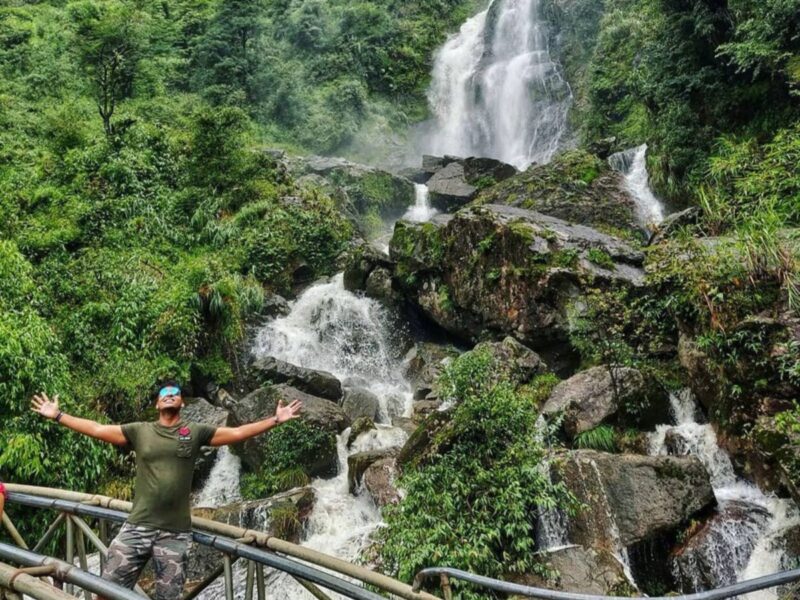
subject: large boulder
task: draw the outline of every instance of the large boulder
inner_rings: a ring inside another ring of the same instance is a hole
[[[423,171],[429,170],[433,173],[426,182],[429,190],[431,204],[434,208],[446,212],[452,212],[474,199],[480,190],[491,186],[516,174],[517,170],[512,166],[494,159],[473,157],[463,159],[456,157],[447,156],[442,158],[426,156],[423,160]]]
[[[231,406],[228,422],[229,426],[237,426],[268,418],[274,414],[279,399],[288,404],[297,399],[302,401],[303,407],[300,418],[305,423],[328,434],[321,437],[316,447],[304,448],[300,465],[310,476],[326,476],[335,474],[338,467],[338,460],[334,436],[340,433],[351,424],[347,416],[337,404],[326,399],[312,396],[285,384],[258,389],[235,403]],[[254,437],[234,446],[234,450],[241,456],[244,466],[251,471],[259,470],[264,460],[264,447],[269,437],[264,435]]]
[[[586,508],[569,521],[569,540],[587,547],[608,547],[614,544],[624,547],[653,538],[668,531],[674,531],[692,518],[713,507],[716,501],[708,474],[700,461],[694,457],[677,457],[612,454],[586,450],[570,451],[555,466],[555,474]]]
[[[564,429],[571,438],[610,420],[636,426],[641,429],[649,429],[671,420],[669,394],[664,388],[637,369],[626,367],[597,366],[581,372],[557,385],[543,407],[543,413],[549,416],[564,413]]]
[[[380,405],[379,399],[375,394],[364,388],[355,387],[347,389],[344,395],[342,403],[342,408],[347,417],[352,421],[362,418],[367,418],[373,420],[377,419],[379,413]]]
[[[186,398],[181,413],[182,420],[208,424],[218,428],[226,425],[228,418],[228,410],[213,405],[203,398]],[[195,464],[193,487],[198,488],[208,476],[217,457],[218,449],[213,447],[207,446],[202,448]]]
[[[451,217],[420,224],[401,221],[396,224],[389,255],[396,261],[395,276],[410,300],[427,316],[448,331],[474,342],[510,335],[535,350],[567,344],[570,319],[583,294],[590,289],[615,287],[638,288],[644,285],[643,254],[622,240],[582,225],[577,225],[533,211],[502,205],[488,205],[463,210]]]
[[[589,548],[573,545],[546,552],[542,557],[551,571],[556,574],[555,579],[546,579],[538,575],[511,576],[512,581],[523,585],[567,592],[604,596],[628,596],[634,589],[626,577],[622,564],[608,550]],[[510,598],[522,600],[521,596],[512,596]]]
[[[238,502],[217,508],[205,508],[192,510],[194,516],[210,519],[243,528],[266,532],[270,535],[297,542],[303,525],[314,506],[315,498],[314,490],[309,487],[298,488],[263,500]],[[188,556],[187,570],[188,588],[201,581],[220,564],[220,555],[218,551],[193,541]]]
[[[380,449],[378,450],[372,450],[354,453],[348,457],[348,479],[349,489],[351,494],[356,494],[360,485],[361,485],[364,474],[370,466],[377,461],[382,459],[394,457],[397,453],[397,449]]]
[[[355,246],[352,250],[347,253],[343,277],[344,288],[350,291],[357,291],[366,290],[367,282],[370,276],[374,270],[381,267],[387,270],[393,269],[393,264],[386,255],[373,245],[367,242],[363,242]]]
[[[272,357],[265,357],[254,362],[249,368],[260,384],[270,383],[277,384],[288,384],[306,393],[333,401],[339,401],[343,395],[341,383],[337,378],[328,372],[301,367]]]
[[[460,354],[454,346],[446,346],[429,342],[417,342],[405,356],[406,375],[414,388],[414,398],[420,400],[430,396],[431,394],[436,395],[435,389],[438,380],[447,365]]]
[[[391,504],[395,504],[399,502],[401,498],[401,494],[394,484],[397,477],[396,459],[393,457],[385,457],[377,460],[370,464],[364,472],[362,480],[364,488],[378,507],[382,507]]]
[[[409,180],[377,168],[351,162],[341,158],[312,156],[293,159],[290,167],[296,178],[308,180],[312,177],[322,180],[336,192],[332,196],[340,198],[345,211],[353,211],[359,215],[373,214],[386,219],[396,218],[403,214],[408,207],[414,203],[415,193],[414,184]]]
[[[483,351],[488,353],[493,359],[495,366],[494,374],[499,379],[506,379],[515,384],[524,384],[536,376],[549,371],[548,366],[540,356],[529,348],[525,346],[512,337],[508,336],[500,342],[483,342],[475,346],[473,351]]]
[[[570,222],[596,227],[609,227],[615,230],[624,230],[631,236],[638,236],[639,229],[636,224],[635,203],[625,188],[623,175],[611,169],[607,161],[581,150],[576,150],[561,154],[548,164],[535,165],[495,186],[487,188],[475,201],[480,204],[503,204],[533,210]]]

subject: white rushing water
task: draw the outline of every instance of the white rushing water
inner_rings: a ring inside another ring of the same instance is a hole
[[[542,18],[539,0],[492,0],[487,8],[464,23],[459,33],[449,39],[435,54],[431,85],[428,95],[434,121],[422,144],[424,152],[440,155],[481,156],[496,158],[522,169],[534,162],[547,163],[558,149],[566,130],[566,118],[572,98],[571,91],[549,53],[547,24]]]
[[[431,207],[430,203],[428,187],[424,184],[415,184],[415,203],[407,211],[401,219],[417,222],[422,222],[429,221],[433,216],[437,214],[437,211]]]
[[[348,450],[349,428],[337,437],[339,471],[336,477],[326,479],[318,478],[310,482],[315,494],[315,506],[305,523],[301,544],[351,562],[357,558],[372,533],[381,523],[380,512],[366,493],[349,494],[347,456],[358,452],[401,447],[408,437],[405,431],[391,425],[392,417],[411,415],[412,399],[411,387],[404,376],[402,364],[395,347],[396,342],[386,308],[375,300],[354,294],[344,289],[343,276],[339,274],[329,281],[312,286],[292,304],[290,313],[267,324],[258,332],[253,347],[255,357],[271,356],[301,366],[331,372],[346,386],[356,386],[368,389],[381,399],[378,429],[361,434]],[[287,575],[271,572],[268,583],[268,597],[284,600],[305,600],[309,593]],[[229,464],[227,455],[221,454],[196,504],[218,498],[220,488],[233,484],[234,474],[221,471],[224,460],[238,476],[238,467]],[[211,600],[220,596],[222,583],[218,581],[200,596],[202,600]],[[244,573],[241,567],[235,571],[237,598],[244,597]]]
[[[223,446],[218,451],[217,457],[204,486],[194,499],[193,506],[198,507],[215,508],[241,500],[240,487],[241,460],[227,446]]]
[[[787,567],[782,545],[778,540],[788,529],[800,523],[800,514],[790,501],[766,495],[756,486],[737,477],[729,457],[718,445],[716,435],[711,425],[698,423],[696,419],[697,411],[692,394],[688,390],[671,396],[672,410],[677,425],[662,425],[650,436],[650,452],[655,455],[694,455],[706,466],[719,505],[717,512],[697,541],[693,541],[673,563],[673,570],[678,580],[693,587],[683,592],[699,591],[773,573]],[[773,589],[741,596],[749,600],[776,600],[777,592]]]
[[[624,174],[624,185],[633,198],[636,205],[637,218],[642,226],[649,227],[657,225],[664,220],[664,207],[662,203],[653,193],[649,185],[649,177],[646,166],[646,159],[647,145],[643,144],[637,147],[613,154],[608,158],[611,168]]]

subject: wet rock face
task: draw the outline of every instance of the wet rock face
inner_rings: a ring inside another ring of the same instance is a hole
[[[309,487],[302,487],[262,500],[239,502],[217,508],[193,509],[193,515],[248,529],[264,531],[273,536],[284,537],[287,532],[293,534],[284,538],[298,543],[302,525],[313,508],[315,500],[314,490]],[[191,588],[195,582],[199,583],[220,564],[220,555],[218,551],[203,545],[192,542],[188,555],[187,573],[188,587]]]
[[[511,581],[524,585],[568,592],[596,595],[627,595],[632,589],[626,578],[621,563],[606,550],[600,550],[578,546],[568,546],[547,553],[543,557],[551,569],[559,574],[555,580],[545,580],[537,575],[512,576]],[[522,600],[521,596],[511,596],[511,598]]]
[[[396,460],[393,456],[376,460],[365,471],[362,479],[364,487],[376,505],[380,507],[400,502],[401,496],[395,485],[397,474]]]
[[[397,453],[397,449],[381,449],[355,453],[348,457],[348,477],[349,489],[351,494],[356,494],[366,472],[370,466],[380,460],[388,458],[393,458]]]
[[[613,421],[648,429],[658,424],[670,421],[668,393],[661,386],[645,377],[639,370],[627,367],[615,367],[612,372],[607,366],[598,366],[579,373],[557,385],[544,406],[543,413],[551,417],[564,412],[564,427],[567,434],[572,438],[607,421]]]
[[[258,389],[240,400],[236,401],[231,405],[228,425],[233,427],[274,416],[279,398],[287,405],[296,399],[303,401],[303,408],[299,419],[334,436],[350,426],[350,420],[341,408],[335,403],[329,400],[309,395],[288,385],[283,384]],[[320,447],[308,449],[300,465],[310,476],[328,476],[336,473],[338,462],[335,443],[321,443]],[[234,450],[241,456],[244,466],[251,470],[257,470],[262,464],[267,436],[254,437],[234,446]]]
[[[587,508],[570,521],[569,540],[587,547],[608,547],[609,542],[624,547],[649,539],[666,531],[675,530],[693,517],[714,506],[715,498],[708,474],[700,461],[693,457],[658,457],[616,454],[580,450],[570,452],[556,464],[555,473]]]
[[[589,288],[617,286],[638,287],[644,283],[643,254],[621,240],[581,225],[576,225],[532,211],[502,205],[488,205],[464,210],[451,217],[423,224],[397,223],[390,247],[390,254],[397,262],[395,276],[408,298],[431,319],[450,332],[473,341],[510,335],[534,349],[566,343],[570,306]]]
[[[343,397],[342,386],[338,379],[330,373],[298,366],[292,364],[273,357],[267,357],[254,362],[250,369],[254,377],[262,383],[288,384],[306,393],[333,401],[338,401]]]
[[[379,398],[367,389],[357,387],[348,389],[345,393],[342,403],[342,409],[349,418],[354,421],[361,418],[366,418],[373,420],[377,418],[379,409]]]
[[[721,505],[718,511],[708,518],[702,524],[675,553],[672,561],[673,573],[680,589],[687,593],[724,586],[736,581],[738,573],[745,568],[756,545],[770,519],[770,513],[762,507],[748,503],[732,501]]]

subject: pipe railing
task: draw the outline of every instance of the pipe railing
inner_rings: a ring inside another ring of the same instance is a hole
[[[605,596],[556,591],[517,584],[473,574],[465,571],[444,567],[425,568],[417,574],[414,581],[414,589],[419,589],[426,578],[439,577],[445,589],[445,599],[449,600],[449,579],[456,579],[499,592],[524,596],[541,600],[631,600],[627,597]],[[721,600],[730,599],[742,594],[771,588],[800,581],[800,568],[741,582],[720,588],[686,595],[663,597],[649,597],[649,600]]]
[[[192,523],[196,541],[203,543],[216,539],[221,546],[235,542],[242,551],[235,554],[224,552],[223,564],[206,578],[198,587],[205,587],[224,574],[226,588],[232,587],[232,564],[238,556],[248,560],[246,598],[252,598],[252,589],[261,592],[264,583],[263,562],[254,562],[245,556],[248,552],[244,547],[260,547],[268,550],[262,554],[269,559],[297,559],[290,562],[295,565],[301,561],[376,588],[405,600],[440,600],[432,594],[413,590],[411,586],[369,569],[269,535],[262,531],[242,528],[193,516]],[[59,518],[69,522],[63,515],[71,515],[81,522],[77,527],[87,538],[89,526],[76,517],[98,518],[101,528],[107,521],[118,522],[126,518],[131,509],[131,503],[103,496],[50,488],[13,484],[6,484],[10,502],[22,503],[23,498],[27,505],[59,511]],[[305,578],[301,575],[293,575],[310,594],[319,599],[326,598],[325,594],[315,586],[312,579]],[[58,528],[59,522],[54,522],[35,549],[42,549]],[[348,583],[350,593],[365,592],[364,588]],[[184,600],[188,600],[198,593],[197,587]],[[325,577],[325,581],[332,586],[335,582]],[[95,535],[92,543],[100,541]],[[329,578],[327,573],[316,571]],[[332,579],[341,581],[337,576]]]

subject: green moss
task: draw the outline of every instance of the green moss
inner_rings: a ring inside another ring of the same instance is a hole
[[[586,256],[589,261],[605,269],[611,270],[615,270],[615,263],[608,253],[601,249],[597,248],[590,248],[587,252]]]

